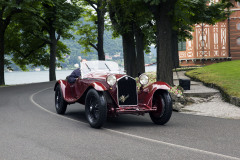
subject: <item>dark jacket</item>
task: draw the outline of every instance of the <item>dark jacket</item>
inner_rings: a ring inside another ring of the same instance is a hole
[[[76,79],[80,77],[81,75],[81,73],[80,68],[75,69],[70,75],[69,75],[67,79],[69,83],[75,83]]]

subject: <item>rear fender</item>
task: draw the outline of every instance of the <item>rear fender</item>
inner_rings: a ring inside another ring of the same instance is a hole
[[[167,83],[159,81],[158,81],[156,82],[151,84],[144,88],[140,91],[139,90],[138,99],[139,103],[149,105],[147,106],[152,106],[152,102],[154,94],[159,91],[167,91],[171,89],[171,85],[170,87]]]

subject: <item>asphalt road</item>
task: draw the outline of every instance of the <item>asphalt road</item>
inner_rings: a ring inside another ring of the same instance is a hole
[[[145,116],[123,115],[116,119],[107,122],[102,129],[92,129],[86,121],[84,113],[84,106],[77,104],[69,105],[65,116],[60,116],[55,114],[54,101],[54,92],[53,90],[54,82],[49,83],[43,83],[0,88],[0,160],[33,160],[38,159],[45,160],[77,160],[92,159],[111,160],[115,159],[134,160],[166,160],[181,160],[198,159],[207,160],[236,159],[240,159],[240,120],[235,120],[189,115],[178,113],[173,113],[171,120],[164,126],[158,126],[153,124],[147,114]]]

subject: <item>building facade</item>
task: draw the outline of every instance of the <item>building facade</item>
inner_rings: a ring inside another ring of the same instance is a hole
[[[181,66],[188,66],[205,65],[218,62],[231,60],[235,60],[240,59],[240,2],[234,2],[234,7],[230,9],[233,11],[233,12],[228,19],[222,22],[216,23],[215,25],[201,24],[195,24],[195,30],[192,34],[193,38],[192,40],[186,40],[186,49],[183,51],[179,51],[179,60]],[[211,3],[217,2],[220,0],[212,0]]]

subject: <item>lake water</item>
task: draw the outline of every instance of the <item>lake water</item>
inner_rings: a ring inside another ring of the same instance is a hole
[[[5,83],[6,85],[23,84],[34,83],[41,82],[45,82],[49,81],[49,71],[41,71],[37,72],[5,72]],[[65,79],[66,77],[67,76],[71,74],[72,70],[64,70],[60,71],[56,71],[56,79]],[[152,65],[154,66],[147,66],[146,68],[146,72],[152,71],[156,71],[156,65]]]
[[[41,82],[45,82],[49,81],[49,71],[41,71],[37,72],[5,72],[5,83],[6,85],[21,84],[34,83]],[[69,70],[64,70],[66,71],[56,71],[56,78],[59,79],[64,79],[73,71]]]

